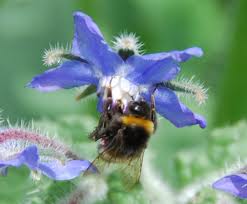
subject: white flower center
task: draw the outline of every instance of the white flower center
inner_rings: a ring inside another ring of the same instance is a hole
[[[104,89],[104,92],[106,87],[111,88],[113,102],[115,102],[119,100],[121,100],[124,106],[125,107],[126,107],[129,101],[136,100],[140,99],[140,92],[143,91],[143,87],[139,86],[136,85],[131,82],[123,77],[118,75],[114,76],[112,76],[104,77],[101,82],[100,87]],[[106,93],[104,93],[104,96],[103,100],[107,98]]]

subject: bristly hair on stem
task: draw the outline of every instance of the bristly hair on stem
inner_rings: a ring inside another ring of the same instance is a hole
[[[58,42],[54,47],[50,44],[49,47],[49,49],[47,49],[44,51],[43,62],[45,66],[49,66],[56,65],[61,63],[63,59],[63,55],[66,54],[68,54],[71,46],[67,44],[66,47],[61,46]]]
[[[47,133],[36,128],[35,129],[32,122],[27,125],[23,122],[18,125],[11,125],[9,121],[7,121],[8,123],[7,127],[4,127],[4,131],[0,131],[0,157],[4,157],[2,158],[3,160],[5,156],[10,155],[14,152],[20,152],[20,150],[25,148],[31,145],[36,145],[39,149],[41,158],[45,160],[54,159],[58,160],[62,162],[71,160],[72,159],[79,159],[79,157],[72,152],[69,148],[59,141],[57,139],[49,137]]]
[[[60,64],[63,60],[67,59],[68,60],[76,60],[85,63],[90,63],[86,60],[81,58],[82,57],[76,56],[70,53],[71,47],[71,45],[67,44],[65,48],[58,43],[53,47],[50,44],[50,48],[45,50],[43,58],[43,61],[44,65],[50,67],[48,66],[56,65]]]
[[[199,105],[201,105],[205,103],[208,97],[207,93],[208,91],[208,89],[204,88],[203,84],[199,82],[194,80],[194,76],[189,79],[183,78],[166,82],[165,81],[162,85],[180,94],[187,96],[192,96],[194,99],[198,104]]]
[[[129,33],[126,31],[125,31],[118,36],[116,36],[112,42],[113,42],[113,46],[114,50],[121,53],[121,52],[125,52],[129,51],[130,52],[134,52],[131,54],[140,55],[144,52],[142,49],[142,48],[144,44],[141,42],[140,41],[138,35],[137,37],[135,33]]]

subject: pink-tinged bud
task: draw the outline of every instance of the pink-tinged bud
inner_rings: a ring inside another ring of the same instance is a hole
[[[3,175],[7,175],[7,167],[19,167],[23,165],[27,166],[30,170],[35,171],[39,174],[41,173],[54,180],[69,180],[73,179],[77,177],[83,172],[87,170],[97,173],[97,169],[87,160],[82,160],[66,147],[66,146],[55,140],[36,132],[27,130],[20,128],[11,128],[0,131],[0,173]],[[37,177],[31,177],[34,179]]]

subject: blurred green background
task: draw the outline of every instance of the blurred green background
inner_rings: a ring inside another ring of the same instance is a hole
[[[0,107],[3,111],[2,116],[14,122],[21,119],[27,121],[33,119],[38,120],[46,116],[52,121],[58,120],[66,115],[75,114],[80,116],[89,115],[97,117],[95,108],[96,102],[95,96],[78,103],[74,98],[75,94],[74,90],[68,90],[51,93],[41,93],[24,87],[34,76],[46,70],[46,67],[42,65],[42,56],[45,49],[49,48],[49,44],[54,45],[58,42],[64,45],[71,42],[73,35],[73,22],[72,15],[73,11],[80,10],[91,16],[101,29],[106,39],[110,43],[114,36],[124,31],[135,32],[145,44],[144,48],[147,53],[183,49],[194,46],[203,47],[205,54],[201,59],[193,59],[182,65],[182,75],[189,78],[194,75],[209,88],[209,98],[207,104],[199,107],[191,102],[187,103],[192,109],[205,116],[208,122],[208,128],[204,130],[196,127],[177,129],[163,119],[159,121],[161,124],[156,135],[152,138],[150,148],[157,155],[163,158],[162,162],[156,162],[157,167],[165,179],[174,186],[182,186],[181,182],[174,177],[172,159],[177,152],[204,148],[207,144],[206,134],[212,129],[223,125],[231,124],[247,117],[247,82],[246,78],[247,74],[247,25],[247,0],[241,0],[136,0],[21,0],[0,0]],[[73,133],[70,136],[73,143]],[[87,138],[86,134],[80,136]]]

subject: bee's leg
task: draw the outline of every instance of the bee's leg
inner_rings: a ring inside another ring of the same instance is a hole
[[[112,104],[112,92],[110,87],[106,87],[105,90],[103,98],[103,111],[101,115],[99,120],[98,125],[95,129],[89,136],[89,138],[95,141],[96,141],[102,137],[104,132],[106,129],[110,120],[111,120],[112,116],[111,112]],[[99,97],[101,96],[99,95],[98,95]]]
[[[100,117],[100,119],[98,125],[95,130],[91,133],[89,137],[95,141],[103,137],[104,137],[105,130],[106,131],[110,121],[112,118],[112,102],[113,104],[112,96],[112,92],[111,87],[107,87],[106,89],[105,87],[105,92],[103,98],[103,111]]]
[[[150,112],[150,117],[151,121],[154,121],[155,117],[154,119],[155,113],[155,101],[153,93],[151,96]]]
[[[112,92],[111,87],[107,87],[105,91],[105,95],[103,101],[104,99],[104,105],[103,109],[104,107],[104,112],[109,112],[111,110],[112,106],[112,101],[113,103],[112,96]]]
[[[124,105],[123,104],[121,100],[117,100],[116,103],[115,105],[114,103],[114,113],[118,113],[123,114]]]
[[[157,120],[155,106],[155,101],[154,94],[152,94],[151,97],[150,113],[150,119],[154,124],[154,130],[156,130],[157,124]]]

